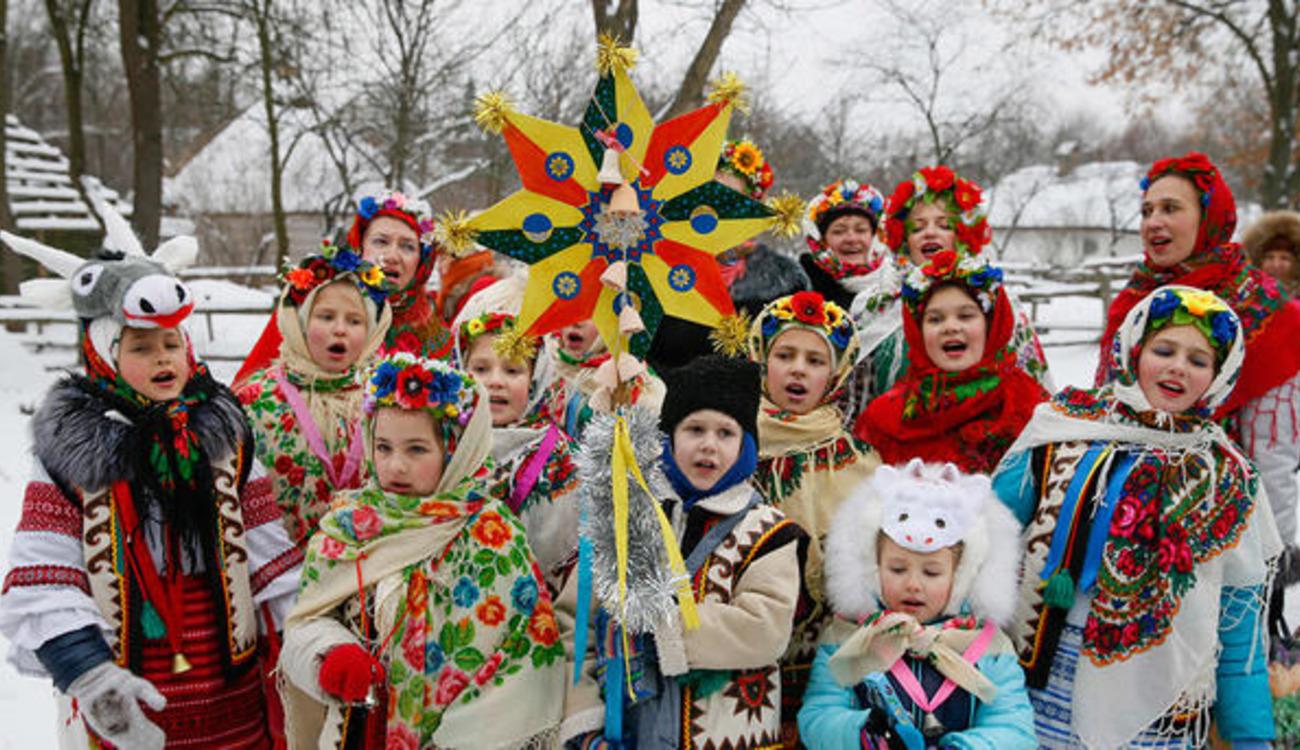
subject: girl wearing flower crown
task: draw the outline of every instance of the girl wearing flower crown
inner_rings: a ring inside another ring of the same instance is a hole
[[[962,259],[952,251],[941,251],[925,266],[912,269],[903,284],[903,326],[910,362],[906,376],[891,389],[871,402],[855,425],[855,436],[872,444],[886,463],[901,463],[917,457],[925,461],[952,462],[968,472],[989,473],[1029,420],[1036,405],[1050,396],[1037,381],[1020,367],[1012,347],[1014,322],[1010,301],[1002,285],[1002,271],[973,256]]]
[[[1211,416],[1229,398],[1242,370],[1246,338],[1237,314],[1219,297],[1187,286],[1159,287],[1131,309],[1115,335],[1114,383],[1092,390],[1068,388],[1040,407],[993,477],[999,496],[1026,525],[1020,599],[1010,631],[1031,688],[1039,740],[1046,748],[1121,747],[1195,748],[1204,746],[1212,718],[1220,736],[1238,748],[1265,747],[1274,734],[1264,624],[1270,567],[1282,548],[1254,466]]]
[[[324,243],[318,253],[308,256],[286,274],[275,321],[282,337],[279,357],[272,366],[251,375],[237,394],[255,430],[257,457],[272,478],[285,525],[295,543],[304,548],[336,491],[360,487],[365,477],[361,433],[362,372],[383,340],[391,320],[380,270],[351,251]]]
[[[1036,748],[1032,711],[1013,647],[1001,628],[1010,622],[1015,608],[1019,524],[993,495],[987,476],[962,474],[953,464],[925,464],[915,458],[904,467],[882,466],[840,511],[827,541],[826,584],[842,636],[820,649],[800,716],[801,737],[812,750],[850,748]]]
[[[1240,245],[1230,242],[1236,226],[1235,199],[1216,166],[1201,154],[1192,152],[1180,158],[1156,161],[1143,181],[1141,236],[1146,257],[1110,307],[1097,376],[1099,386],[1115,377],[1113,355],[1118,329],[1128,312],[1156,288],[1174,283],[1211,291],[1230,305],[1243,323],[1246,354],[1238,384],[1214,416],[1232,418],[1234,434],[1258,468],[1283,541],[1288,547],[1286,569],[1296,570],[1297,492],[1294,474],[1300,459],[1300,346],[1300,301],[1291,298],[1274,279],[1251,264]]]
[[[346,239],[350,250],[378,267],[384,275],[393,320],[381,346],[382,351],[404,351],[420,356],[443,358],[450,354],[452,334],[436,313],[427,284],[434,269],[438,252],[434,237],[435,227],[431,208],[426,201],[409,197],[395,191],[386,191],[361,197]],[[279,329],[274,318],[269,323],[235,377],[234,384],[238,391],[253,372],[269,367],[278,355],[281,344]]]
[[[783,666],[784,724],[793,736],[795,717],[817,643],[828,620],[822,584],[821,542],[837,509],[857,485],[869,477],[880,462],[874,451],[848,434],[842,426],[843,418],[832,402],[835,392],[853,364],[858,339],[852,322],[843,309],[814,292],[803,292],[771,302],[754,321],[749,340],[749,357],[763,367],[763,393],[758,424],[759,446],[755,483],[764,496],[811,536],[804,578],[806,595]]]
[[[873,399],[889,390],[906,373],[910,341],[904,333],[903,280],[910,270],[924,266],[940,252],[953,252],[960,258],[979,257],[992,239],[981,189],[974,181],[961,177],[943,165],[922,168],[899,185],[887,201],[881,236],[893,260],[882,262],[866,283],[868,288],[853,301],[852,314],[861,332],[863,358],[869,369],[850,384],[855,396],[853,418]],[[1021,368],[1051,390],[1046,360],[1027,313],[1011,298],[1011,308],[1014,320],[1011,348]]]
[[[811,282],[812,289],[844,309],[849,309],[855,296],[866,288],[866,280],[880,262],[880,254],[872,249],[884,206],[884,198],[872,185],[849,179],[842,179],[827,185],[810,202],[803,224],[809,252],[800,256],[799,261]]]
[[[443,364],[396,352],[379,361],[367,386],[366,435],[373,477],[366,488],[342,492],[310,543],[300,597],[287,623],[281,665],[285,679],[287,729],[293,747],[462,747],[507,748],[548,745],[558,726],[562,709],[564,655],[546,586],[517,519],[489,494],[491,413],[486,393],[470,377]]]
[[[493,460],[492,493],[522,519],[531,546],[554,593],[558,592],[576,559],[578,510],[576,493],[577,477],[572,457],[573,441],[555,424],[546,408],[545,396],[554,372],[540,338],[519,335],[516,316],[524,294],[523,278],[515,276],[495,282],[467,300],[455,325],[457,362],[486,389],[492,416]]]

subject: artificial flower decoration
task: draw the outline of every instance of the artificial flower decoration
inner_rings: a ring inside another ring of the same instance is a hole
[[[409,410],[426,410],[438,419],[456,419],[462,423],[466,422],[473,410],[476,397],[475,383],[471,377],[442,362],[420,358],[406,352],[397,352],[386,356],[376,363],[366,385],[364,407],[367,414],[373,414],[380,407],[396,407]]]
[[[337,247],[327,240],[323,240],[317,253],[304,257],[295,267],[287,267],[281,278],[287,291],[289,301],[295,306],[301,306],[311,292],[318,287],[332,282],[344,274],[351,274],[362,292],[367,295],[381,308],[387,298],[388,290],[384,275],[376,265],[363,259],[351,249]]]
[[[955,237],[955,248],[964,255],[978,255],[992,238],[981,189],[975,182],[961,177],[944,165],[920,169],[907,180],[900,183],[885,205],[884,240],[897,256],[906,257],[906,237],[912,228],[908,222],[908,216],[917,203],[931,203],[941,206],[948,212]]]
[[[765,360],[767,351],[776,336],[791,326],[800,326],[820,332],[834,346],[837,362],[839,353],[846,350],[855,337],[853,325],[849,317],[839,305],[825,299],[817,292],[800,292],[777,300],[769,305],[759,317],[751,332],[751,351],[760,353],[760,359]]]
[[[522,333],[537,337],[583,320],[593,319],[610,351],[625,351],[642,358],[664,313],[710,326],[734,309],[714,256],[774,225],[775,210],[713,180],[732,111],[743,96],[735,77],[704,107],[657,126],[627,73],[636,57],[608,37],[601,41],[596,89],[577,128],[518,114],[501,95],[479,97],[476,115],[481,123],[503,134],[524,188],[468,221],[465,241],[474,241],[532,266],[519,318]],[[639,319],[627,315],[619,316],[630,305]]]
[[[884,199],[877,189],[869,184],[861,184],[851,179],[843,179],[831,183],[823,188],[821,192],[808,203],[806,216],[804,218],[804,232],[810,243],[820,243],[822,238],[819,226],[820,220],[829,210],[849,205],[859,208],[873,217],[873,225],[877,221],[885,204]],[[813,249],[820,249],[819,245]]]
[[[518,335],[515,316],[509,314],[496,312],[486,312],[462,323],[459,334],[461,350],[467,352],[477,338],[486,334],[493,334],[499,336],[493,345],[494,352],[508,361],[519,362],[533,361],[542,343],[539,337]]]
[[[774,174],[762,151],[751,140],[736,141],[726,140],[718,164],[717,170],[739,177],[745,184],[748,196],[756,200],[762,200],[773,183]]]
[[[976,257],[962,256],[953,251],[943,251],[934,255],[925,266],[911,269],[905,278],[902,289],[902,299],[913,311],[923,304],[929,292],[937,282],[959,282],[970,290],[985,313],[992,313],[1003,281],[1003,273],[1001,269],[990,265],[984,260]]]
[[[371,220],[382,211],[397,211],[409,215],[419,229],[419,242],[425,250],[435,246],[437,241],[437,227],[430,204],[425,200],[409,197],[396,191],[385,191],[376,195],[363,197],[358,204],[358,214],[362,219]]]
[[[1239,335],[1237,318],[1226,303],[1212,293],[1206,291],[1175,287],[1161,289],[1154,293],[1149,310],[1148,331],[1155,331],[1171,325],[1192,325],[1208,338],[1220,363],[1225,357],[1231,342]]]

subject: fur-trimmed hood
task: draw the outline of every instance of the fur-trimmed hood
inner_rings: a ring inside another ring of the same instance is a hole
[[[988,478],[982,475],[962,475],[963,484],[951,486],[950,491],[982,494],[984,498],[963,536],[963,549],[945,615],[972,614],[1006,627],[1015,612],[1021,527],[1012,514],[993,494]],[[861,485],[839,510],[826,540],[824,564],[826,587],[832,609],[842,617],[858,622],[881,609],[881,591],[877,552],[878,533],[881,529],[884,504],[880,493],[892,491],[890,486],[905,469],[882,466],[874,477]],[[924,467],[923,481],[935,481],[945,469],[955,467],[932,464]]]
[[[1253,264],[1260,265],[1264,246],[1277,236],[1285,237],[1292,245],[1294,254],[1300,255],[1300,213],[1292,211],[1274,211],[1265,213],[1242,234],[1242,244]],[[1300,263],[1295,267],[1300,271]],[[1293,277],[1297,276],[1295,271]]]
[[[137,468],[143,464],[138,458],[150,443],[150,438],[110,401],[101,389],[82,376],[72,375],[55,384],[32,420],[33,448],[35,454],[52,477],[87,491],[98,490],[119,479],[135,481]],[[210,462],[223,459],[249,439],[250,428],[237,400],[226,386],[213,382],[211,398],[190,408],[190,425]]]

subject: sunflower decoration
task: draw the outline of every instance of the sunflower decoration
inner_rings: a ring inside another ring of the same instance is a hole
[[[537,337],[583,320],[593,319],[610,351],[642,360],[665,313],[711,326],[734,310],[714,256],[775,225],[777,212],[754,198],[728,188],[713,180],[733,110],[745,101],[743,84],[733,75],[720,79],[708,105],[657,125],[628,75],[637,57],[612,39],[604,38],[598,51],[598,84],[576,128],[517,113],[506,96],[496,93],[480,97],[476,119],[503,136],[520,176],[523,188],[467,222],[461,241],[478,243],[532,266],[519,318],[522,333]],[[760,151],[751,144],[742,151],[743,164],[757,176],[769,171]]]
[[[762,200],[773,183],[774,174],[761,149],[749,139],[739,141],[726,140],[718,164],[718,171],[733,175],[741,180],[745,186],[747,195],[756,200]]]

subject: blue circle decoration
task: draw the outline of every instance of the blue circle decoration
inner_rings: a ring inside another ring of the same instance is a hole
[[[667,171],[674,175],[681,175],[689,170],[693,160],[690,150],[681,145],[675,145],[668,149],[664,155],[664,166]]]
[[[717,213],[711,207],[705,206],[699,206],[693,211],[689,221],[693,230],[700,234],[709,234],[716,230],[719,224]]]
[[[695,286],[696,278],[696,272],[690,265],[682,264],[673,267],[669,270],[667,280],[670,287],[675,291],[681,293],[689,292]]]
[[[549,238],[553,228],[553,225],[549,217],[542,213],[534,213],[525,217],[521,226],[523,232],[530,241],[536,243],[540,243],[544,242]]]
[[[631,127],[625,123],[619,123],[614,130],[614,136],[625,149],[632,145],[634,138],[634,133]]]
[[[553,284],[553,291],[557,297],[563,300],[570,300],[578,296],[581,290],[581,280],[576,274],[566,271],[558,274],[554,277]]]
[[[616,315],[621,313],[623,308],[630,303],[634,310],[640,311],[641,305],[639,297],[635,292],[628,291],[616,295],[613,300],[612,305],[613,310]]]
[[[573,159],[568,153],[561,151],[549,153],[546,158],[545,167],[547,175],[552,179],[558,181],[563,181],[568,179],[573,175],[575,163]]]

